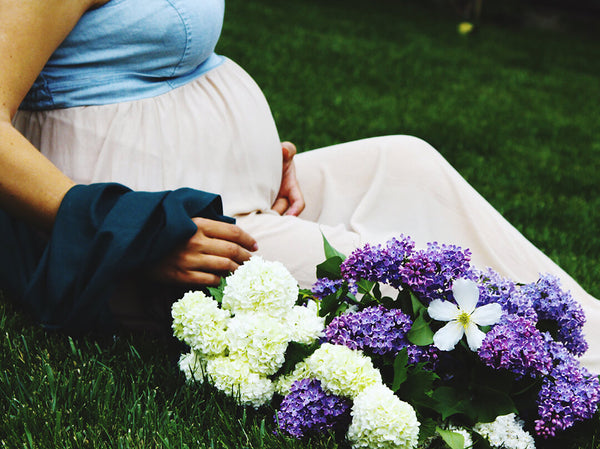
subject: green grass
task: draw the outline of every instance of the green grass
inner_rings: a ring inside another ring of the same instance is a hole
[[[566,20],[561,30],[545,30],[523,25],[518,17],[485,2],[482,28],[466,39],[456,33],[457,18],[446,9],[429,2],[357,0],[227,0],[226,24],[218,51],[237,61],[259,82],[269,100],[283,139],[291,140],[304,150],[375,135],[412,134],[431,142],[495,207],[596,297],[600,297],[600,188],[600,79],[600,38],[591,31],[590,23]],[[272,410],[243,410],[208,387],[188,388],[174,365],[179,348],[170,343],[143,336],[74,340],[59,334],[47,334],[8,304],[0,301],[0,447],[52,448],[57,447],[332,448],[345,447],[330,439],[300,443],[272,435]],[[597,448],[600,443],[600,419],[590,425],[568,433],[555,447]]]

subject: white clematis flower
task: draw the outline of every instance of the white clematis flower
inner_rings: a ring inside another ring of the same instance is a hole
[[[479,289],[475,282],[465,279],[458,279],[453,283],[452,292],[458,306],[450,302],[437,299],[431,302],[428,308],[428,312],[431,318],[441,321],[448,321],[448,323],[434,334],[434,346],[443,351],[449,351],[453,349],[462,337],[466,334],[468,345],[472,351],[478,351],[486,334],[480,330],[478,326],[492,325],[498,322],[502,314],[502,309],[499,303],[491,303],[480,307],[476,307],[479,297]]]

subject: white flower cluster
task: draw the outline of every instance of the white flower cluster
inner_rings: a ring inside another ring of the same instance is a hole
[[[506,449],[535,449],[535,442],[533,436],[523,429],[523,421],[517,418],[515,413],[510,414],[497,417],[496,420],[490,423],[479,423],[474,426],[473,430],[486,438],[492,447]]]
[[[237,269],[232,275],[228,277],[223,297],[222,308],[237,314],[243,312],[252,312],[265,313],[282,318],[287,315],[297,300],[299,288],[296,281],[285,267],[280,262],[268,262],[259,257],[254,257]]]
[[[355,399],[365,388],[382,383],[381,373],[373,365],[371,359],[360,352],[341,345],[336,345],[325,343],[304,361],[312,376],[320,381],[324,389],[336,395]]]
[[[418,442],[419,424],[415,411],[411,405],[400,400],[388,387],[383,384],[380,372],[373,365],[371,359],[358,350],[354,350],[344,346],[325,343],[306,359],[298,363],[290,375],[280,378],[277,384],[277,391],[284,395],[288,393],[291,385],[294,381],[306,378],[314,378],[320,381],[324,390],[339,396],[347,397],[353,400],[352,415],[352,422],[347,433],[347,437],[353,448],[408,449],[416,447]]]
[[[352,421],[348,431],[347,436],[353,448],[371,448],[378,449],[415,448],[418,442],[419,424],[415,411],[411,405],[401,400],[386,386],[382,384],[374,384],[364,389],[354,400],[352,408]]]
[[[289,342],[311,343],[321,336],[324,326],[324,319],[317,316],[316,304],[310,304],[306,307],[294,305],[298,295],[298,287],[296,281],[280,262],[266,262],[261,257],[253,257],[237,269],[227,280],[221,309],[216,301],[199,291],[186,293],[180,300],[173,304],[172,311],[174,335],[190,346],[192,352],[181,357],[179,366],[189,380],[203,381],[205,377],[218,389],[236,398],[240,404],[259,407],[271,400],[276,386],[267,376],[274,374],[282,366]]]

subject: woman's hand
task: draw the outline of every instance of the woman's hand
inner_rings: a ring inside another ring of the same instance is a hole
[[[151,270],[150,275],[155,279],[163,282],[187,285],[218,285],[222,277],[236,270],[240,265],[251,257],[251,251],[257,251],[257,241],[236,225],[198,217],[192,219],[197,227],[197,232],[184,244],[169,254],[156,266]]]
[[[282,142],[283,165],[282,170],[282,179],[280,189],[272,208],[281,215],[292,215],[297,216],[305,209],[305,202],[296,177],[296,172],[293,158],[296,153],[296,146],[290,142]]]

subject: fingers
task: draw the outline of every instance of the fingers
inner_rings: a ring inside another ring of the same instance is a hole
[[[218,285],[221,278],[236,270],[241,264],[250,259],[252,251],[257,250],[257,244],[254,238],[237,226],[227,223],[197,217],[192,219],[197,227],[197,232],[186,242],[181,246],[175,249],[153,268],[149,273],[156,279],[164,282],[188,285]]]
[[[192,219],[198,228],[196,235],[200,234],[210,238],[227,241],[239,245],[249,251],[256,251],[258,248],[256,240],[251,236],[236,225],[198,217]]]
[[[290,203],[289,202],[287,198],[283,197],[278,197],[272,206],[272,210],[276,211],[279,215],[283,215],[289,208]]]
[[[304,210],[305,206],[305,202],[302,194],[299,188],[295,188],[290,190],[288,198],[289,202],[289,206],[285,212],[286,215],[290,215],[297,216]]]
[[[291,161],[294,156],[296,155],[297,151],[296,146],[292,143],[288,141],[286,141],[281,143],[284,163],[287,162]]]

